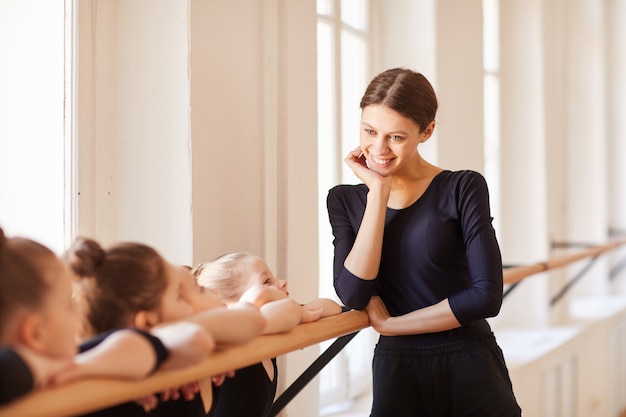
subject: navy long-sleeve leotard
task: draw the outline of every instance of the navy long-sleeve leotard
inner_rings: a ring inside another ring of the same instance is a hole
[[[498,314],[501,305],[503,284],[501,254],[492,225],[487,185],[482,175],[473,171],[442,171],[433,180],[422,196],[410,206],[399,210],[387,208],[379,273],[375,280],[362,280],[345,268],[344,262],[354,243],[365,210],[368,188],[364,185],[339,185],[330,190],[327,199],[328,211],[334,237],[335,254],[334,261],[334,284],[338,295],[346,306],[356,309],[363,309],[373,294],[379,295],[392,316],[399,316],[437,303],[447,298],[458,321],[463,325]]]

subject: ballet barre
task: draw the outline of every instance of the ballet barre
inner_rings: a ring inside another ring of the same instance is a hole
[[[338,315],[324,318],[314,322],[302,324],[290,331],[285,333],[259,336],[247,343],[216,351],[199,364],[178,370],[156,372],[151,376],[138,380],[125,380],[109,378],[95,378],[79,380],[62,386],[37,390],[0,408],[0,417],[69,417],[108,407],[188,383],[260,362],[264,359],[278,356],[357,331],[369,326],[369,321],[365,312],[353,310]]]
[[[600,245],[594,246],[568,254],[551,258],[546,261],[523,266],[517,266],[505,269],[503,273],[504,284],[515,284],[533,275],[550,270],[559,268],[583,259],[596,257],[604,253],[618,248],[626,243],[626,238],[622,238]]]

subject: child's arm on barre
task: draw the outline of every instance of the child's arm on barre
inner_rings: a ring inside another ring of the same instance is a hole
[[[333,300],[326,298],[319,298],[311,301],[305,304],[304,307],[307,310],[314,311],[321,310],[321,318],[322,318],[339,314],[342,312],[342,307],[338,303]]]
[[[340,313],[341,309],[333,300],[322,300],[309,303],[303,306],[287,296],[284,292],[274,287],[258,284],[250,287],[241,297],[239,301],[245,301],[258,306],[268,323],[263,332],[265,334],[269,334],[285,332],[291,330],[299,324],[309,322],[315,321],[322,317]]]
[[[75,365],[56,375],[52,381],[56,384],[65,383],[78,378],[99,376],[120,378],[137,379],[148,375],[158,368],[169,369],[177,369],[192,365],[201,361],[216,347],[213,337],[200,326],[196,324],[187,322],[179,322],[156,327],[150,332],[142,331],[135,329],[121,329],[86,342],[81,347],[83,351],[76,356],[74,361]]]
[[[218,346],[225,345],[242,344],[260,335],[266,324],[266,322],[259,309],[254,305],[244,302],[238,302],[225,307],[218,307],[197,313],[184,319],[199,324],[213,336]]]

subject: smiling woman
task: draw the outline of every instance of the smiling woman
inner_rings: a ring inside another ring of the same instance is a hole
[[[432,416],[460,415],[468,411],[485,416],[520,416],[521,412],[514,395],[502,353],[486,319],[497,315],[501,307],[503,282],[501,254],[492,225],[486,182],[478,172],[466,170],[450,171],[432,165],[421,156],[419,146],[433,135],[438,102],[431,84],[422,74],[403,68],[394,68],[381,72],[370,82],[360,102],[362,124],[359,147],[348,154],[345,161],[363,183],[358,185],[338,185],[329,191],[327,200],[329,217],[334,237],[334,283],[338,296],[350,308],[367,310],[371,325],[380,335],[373,358],[373,400],[371,416],[411,416],[422,413]]]

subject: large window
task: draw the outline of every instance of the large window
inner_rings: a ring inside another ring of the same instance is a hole
[[[72,238],[73,230],[72,174],[73,92],[73,0],[54,2],[47,0],[24,1],[18,0],[0,1],[0,56],[4,57],[0,70],[0,225],[7,235],[29,237],[46,245],[59,253]]]
[[[499,198],[500,156],[500,131],[499,72],[499,20],[498,16],[499,10],[498,4],[499,0],[483,0],[483,46],[484,56],[483,60],[484,72],[484,121],[485,141],[484,145],[485,163],[485,175],[490,187],[491,208],[494,219],[494,226],[496,230],[500,230],[499,224],[500,218]]]
[[[333,259],[332,232],[329,224],[325,202],[328,190],[338,183],[355,183],[360,182],[343,162],[345,155],[358,145],[360,111],[359,102],[370,76],[369,66],[369,0],[317,0],[318,24],[318,143],[320,259],[320,297],[336,298],[332,283],[333,269],[332,265]],[[321,372],[320,394],[321,414],[333,412],[371,386],[370,364],[373,347],[373,335],[371,329],[365,329]],[[325,349],[331,342],[321,344]]]

